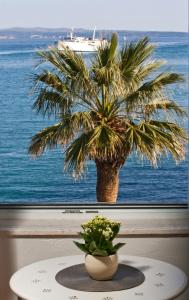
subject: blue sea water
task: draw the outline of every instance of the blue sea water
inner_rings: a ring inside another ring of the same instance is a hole
[[[28,147],[31,137],[37,132],[54,121],[45,120],[31,109],[33,100],[30,94],[31,84],[30,78],[35,66],[37,49],[45,49],[55,41],[51,36],[45,39],[38,39],[20,38],[12,40],[0,40],[0,204],[11,203],[26,203],[30,204],[79,202],[96,202],[95,190],[96,176],[95,165],[88,161],[86,177],[78,182],[69,175],[64,173],[63,166],[63,154],[60,148],[47,152],[35,161],[28,156]],[[188,164],[187,160],[178,165],[169,157],[164,158],[156,170],[147,162],[138,161],[135,156],[131,156],[120,172],[120,187],[118,199],[118,203],[167,203],[174,202],[187,203]],[[149,38],[156,46],[154,57],[164,59],[167,63],[163,70],[181,73],[187,78],[185,83],[172,87],[171,95],[182,107],[187,107],[188,103],[188,41],[186,33],[134,32],[119,31],[120,46],[125,39],[134,41],[148,34]]]

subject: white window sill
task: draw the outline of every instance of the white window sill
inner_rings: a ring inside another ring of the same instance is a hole
[[[21,237],[31,238],[29,237],[46,238],[60,238],[77,236],[80,229],[80,224],[86,221],[97,214],[93,208],[91,213],[84,210],[80,213],[63,213],[64,209],[0,209],[0,237],[10,237],[14,238]],[[112,210],[104,209],[98,209],[98,215],[103,215],[113,219],[119,220],[122,224],[119,236],[122,237],[168,237],[189,236],[189,209],[110,209]]]

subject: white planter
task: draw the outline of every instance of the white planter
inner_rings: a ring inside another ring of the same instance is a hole
[[[117,254],[112,255],[108,256],[94,256],[87,254],[85,257],[85,266],[88,273],[93,279],[98,280],[110,280],[116,272],[118,267],[118,258]]]

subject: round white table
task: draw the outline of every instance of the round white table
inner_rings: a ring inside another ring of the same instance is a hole
[[[19,270],[11,277],[10,284],[11,289],[18,297],[18,299],[33,300],[133,300],[137,299],[152,300],[164,300],[173,299],[184,291],[187,285],[188,280],[184,272],[178,268],[170,264],[157,260],[143,257],[119,255],[119,261],[120,263],[129,265],[139,269],[145,274],[145,281],[140,285],[134,288],[119,291],[103,292],[85,292],[66,288],[58,283],[55,279],[55,275],[61,270],[70,266],[82,263],[84,263],[84,255],[82,256],[66,256],[40,261],[27,266]]]

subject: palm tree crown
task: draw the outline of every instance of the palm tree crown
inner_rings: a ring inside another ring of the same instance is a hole
[[[186,132],[177,121],[171,121],[170,116],[175,115],[179,117],[185,116],[185,111],[169,97],[165,87],[169,85],[183,81],[183,77],[177,73],[164,72],[156,74],[163,61],[151,59],[154,47],[146,37],[136,43],[126,44],[119,52],[117,35],[113,34],[110,43],[99,48],[96,54],[92,56],[89,64],[87,65],[82,55],[65,48],[63,52],[53,48],[47,52],[40,52],[41,64],[49,63],[50,65],[36,74],[34,80],[34,85],[37,96],[33,107],[45,116],[54,117],[59,120],[55,125],[47,127],[33,137],[29,150],[31,154],[37,156],[42,154],[46,148],[52,148],[60,144],[65,152],[65,168],[76,176],[80,176],[84,171],[86,159],[94,160],[97,168],[97,200],[102,201],[115,201],[117,195],[119,170],[125,162],[130,153],[134,151],[141,156],[147,158],[155,167],[162,155],[169,152],[177,162],[185,157],[185,146],[187,139]],[[115,195],[108,196],[112,187],[115,187]],[[109,176],[110,186],[102,179]]]

